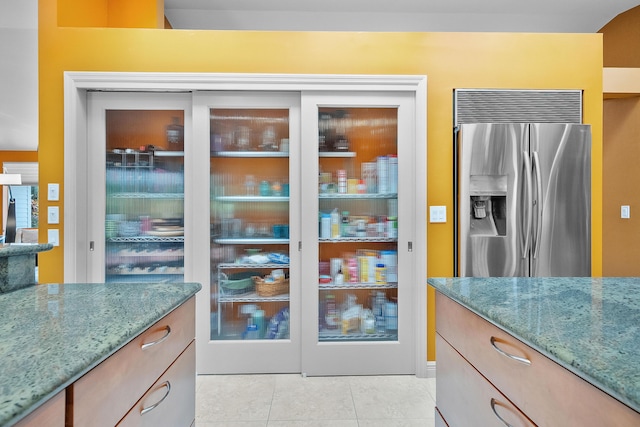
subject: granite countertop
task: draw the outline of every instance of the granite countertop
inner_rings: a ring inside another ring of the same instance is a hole
[[[38,244],[16,243],[12,243],[10,244],[0,244],[0,257],[6,257],[20,255],[31,254],[50,250],[54,247],[52,243]]]
[[[640,278],[431,278],[427,282],[436,289],[522,341],[587,381],[640,413]]]
[[[107,284],[55,284],[31,286],[0,295],[0,425],[11,425],[18,421],[111,355],[160,319],[194,295],[202,286],[197,283],[111,283]]]

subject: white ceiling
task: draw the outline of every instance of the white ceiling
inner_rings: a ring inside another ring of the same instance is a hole
[[[164,0],[166,16],[174,29],[258,30],[354,31],[502,32],[554,32],[595,33],[617,15],[640,4],[638,0],[407,0],[177,0]]]
[[[319,0],[165,0],[165,13],[174,28],[178,29],[352,31],[431,31],[570,32],[595,33],[617,15],[640,4],[639,0],[484,0]],[[0,0],[0,144],[0,150],[38,150],[38,135],[37,20],[37,0]]]

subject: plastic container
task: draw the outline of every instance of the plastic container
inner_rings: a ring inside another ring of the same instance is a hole
[[[344,194],[347,193],[347,171],[342,169],[337,171],[338,191],[338,193]]]
[[[331,237],[331,218],[330,214],[323,213],[322,215],[321,213],[321,219],[320,236],[321,238],[325,238],[327,239]]]
[[[265,312],[264,310],[255,310],[252,315],[252,321],[255,326],[257,326],[257,338],[259,339],[264,337],[266,331]]]
[[[341,323],[340,316],[334,294],[327,294],[325,298],[325,324],[327,329],[333,330],[338,329]]]
[[[377,265],[376,263],[375,275],[375,279],[376,283],[380,284],[384,284],[387,283],[387,277],[385,264],[379,263]]]
[[[388,183],[389,183],[388,187],[389,193],[398,193],[398,158],[396,154],[388,156]]]
[[[389,162],[388,157],[384,156],[379,156],[377,159],[377,194],[385,194],[389,192],[389,187],[388,183],[389,177],[388,166]]]
[[[249,324],[251,325],[248,325],[244,334],[244,339],[250,340],[257,339],[259,338],[259,334],[258,325],[253,324]]]
[[[331,238],[339,238],[340,236],[340,228],[341,220],[340,215],[337,209],[337,208],[332,211],[332,212],[330,216],[331,232]]]
[[[398,326],[398,312],[397,303],[393,302],[387,302],[385,306],[385,327],[388,332],[397,332]]]
[[[393,283],[398,281],[397,272],[397,251],[393,250],[382,250],[380,253],[380,258],[386,267],[386,278],[387,282]]]

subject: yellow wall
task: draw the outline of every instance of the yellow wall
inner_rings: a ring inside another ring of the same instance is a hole
[[[427,113],[428,139],[426,166],[428,170],[428,193],[421,202],[431,205],[446,205],[450,213],[453,207],[452,176],[452,92],[454,88],[491,88],[584,89],[584,121],[593,127],[593,273],[601,275],[602,40],[599,34],[414,33],[314,32],[255,32],[93,28],[58,28],[56,24],[57,0],[41,0],[39,4],[40,116],[41,185],[50,182],[63,182],[63,106],[62,75],[63,71],[138,71],[336,74],[399,74],[424,75],[428,77]],[[445,224],[428,224],[428,276],[452,276],[453,227],[451,220]],[[63,281],[63,246],[41,255],[40,276],[42,282]],[[435,360],[435,335],[433,295],[429,292],[428,359]],[[45,200],[41,211],[47,211]],[[416,286],[425,286],[422,279]]]

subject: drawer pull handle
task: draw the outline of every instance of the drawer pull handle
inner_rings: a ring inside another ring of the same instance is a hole
[[[532,365],[529,359],[511,354],[504,351],[497,346],[495,337],[492,336],[490,340],[491,344],[496,351],[502,355],[528,366]]]
[[[144,350],[155,345],[159,344],[164,341],[168,338],[171,332],[171,328],[167,325],[165,328],[166,330],[166,334],[158,340],[147,343],[142,344],[141,349]]]
[[[142,409],[139,415],[143,415],[151,411],[157,407],[169,396],[171,389],[171,385],[169,381],[165,381],[160,387],[164,387],[166,388],[166,392],[162,398],[157,402],[150,406]]]
[[[495,416],[507,427],[513,427],[513,426],[504,420],[498,413],[496,408],[497,404],[497,403],[496,399],[492,398],[491,398],[490,402],[491,408]]]

